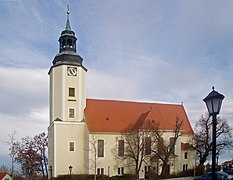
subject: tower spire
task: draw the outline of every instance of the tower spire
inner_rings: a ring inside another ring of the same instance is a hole
[[[70,16],[69,18],[70,13],[69,4],[67,4],[67,18],[65,30],[71,31],[70,20],[69,21]]]
[[[85,69],[82,64],[83,59],[82,58],[77,52],[76,49],[76,43],[77,39],[75,36],[75,32],[71,30],[70,21],[70,13],[69,2],[67,5],[67,17],[65,29],[61,32],[61,35],[58,41],[59,41],[59,52],[55,57],[53,61],[53,64],[56,65],[66,64],[67,65],[74,65],[81,66]]]

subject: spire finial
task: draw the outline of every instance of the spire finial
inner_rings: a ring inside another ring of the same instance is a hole
[[[212,90],[214,90],[214,86],[212,86]]]
[[[67,15],[69,15],[70,14],[69,5],[68,3],[67,5]]]
[[[67,5],[67,20],[65,30],[71,30],[70,22],[69,19],[70,11],[69,6],[69,2]]]

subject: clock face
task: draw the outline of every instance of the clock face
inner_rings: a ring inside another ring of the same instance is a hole
[[[67,75],[70,76],[77,76],[77,68],[75,67],[67,67]]]

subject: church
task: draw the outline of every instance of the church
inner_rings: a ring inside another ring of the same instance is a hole
[[[150,171],[156,174],[160,174],[163,166],[163,161],[158,158],[159,154],[154,151],[152,145],[160,149],[160,144],[154,145],[149,133],[148,127],[144,126],[145,122],[149,122],[159,125],[156,131],[161,137],[172,155],[167,159],[166,166],[166,173],[175,174],[195,168],[195,152],[191,147],[193,140],[193,131],[185,110],[182,104],[174,104],[143,102],[137,102],[110,100],[90,99],[86,97],[86,81],[87,69],[83,64],[83,58],[78,54],[76,44],[77,39],[74,32],[71,28],[70,21],[70,12],[68,7],[65,29],[61,33],[59,40],[59,51],[52,62],[52,65],[49,71],[49,114],[48,141],[48,169],[50,170],[49,177],[55,177],[66,174],[98,174],[110,176],[120,176],[124,174],[134,174],[136,165],[132,159],[126,159],[129,155],[128,149],[130,144],[126,137],[133,133],[137,132],[140,136],[139,142],[144,142],[140,154],[141,158],[140,165],[137,170],[140,175],[144,177]],[[181,122],[177,132],[177,120]],[[176,131],[177,133],[176,141],[174,141],[174,135]],[[175,142],[171,149],[171,145],[171,139]],[[148,137],[143,137],[146,131]]]

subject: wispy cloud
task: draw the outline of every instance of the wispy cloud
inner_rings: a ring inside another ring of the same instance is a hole
[[[47,70],[43,69],[26,69],[2,67],[0,69],[0,80],[1,82],[0,87],[1,91],[0,96],[0,101],[5,103],[0,104],[1,113],[15,115],[23,114],[34,108],[39,108],[45,106],[47,106],[48,102],[48,79]]]

